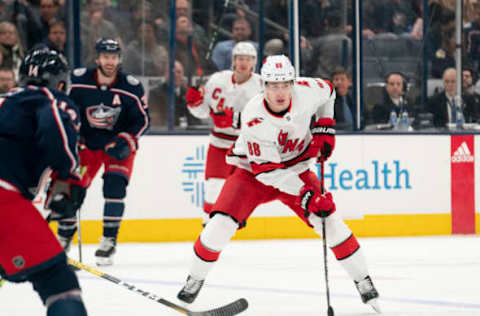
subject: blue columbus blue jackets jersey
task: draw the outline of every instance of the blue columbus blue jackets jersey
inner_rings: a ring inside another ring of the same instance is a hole
[[[116,80],[108,86],[104,85],[100,85],[96,79],[96,68],[88,69],[84,68],[80,68],[73,71],[72,76],[72,87],[69,96],[79,108],[82,126],[80,134],[87,147],[93,150],[104,149],[105,145],[111,142],[112,138],[121,132],[126,132],[132,135],[136,140],[147,131],[149,124],[148,106],[145,101],[143,87],[139,80],[130,75],[127,75],[119,71]]]
[[[6,94],[0,96],[0,165],[0,186],[7,189],[20,192],[28,199],[33,199],[39,184],[50,171],[58,171],[58,178],[66,179],[70,177],[75,178],[78,164],[77,144],[80,125],[78,109],[66,95],[57,91],[51,91],[46,88],[28,86],[24,88],[18,88]]]

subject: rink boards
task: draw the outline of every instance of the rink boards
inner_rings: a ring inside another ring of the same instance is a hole
[[[478,135],[338,135],[335,152],[325,167],[326,188],[333,193],[337,209],[357,236],[390,236],[445,235],[456,233],[480,233],[480,204],[475,202],[475,197],[480,196],[479,185],[475,185],[475,175],[479,175],[479,164],[474,154],[480,152]],[[202,228],[200,218],[205,186],[203,175],[208,141],[208,136],[147,136],[142,138],[126,200],[126,209],[119,239],[126,242],[146,242],[194,240]],[[309,238],[317,236],[280,203],[274,202],[260,206],[249,220],[246,228],[238,232],[235,238],[245,239],[294,238]],[[98,175],[88,193],[82,212],[82,240],[97,243],[101,233],[101,217],[103,213],[102,182]],[[319,165],[313,169],[320,174]]]

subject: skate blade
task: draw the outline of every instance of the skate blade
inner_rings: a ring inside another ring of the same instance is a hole
[[[113,259],[111,258],[100,257],[96,257],[96,265],[99,266],[109,266],[113,265]]]
[[[375,311],[376,312],[379,314],[381,314],[382,313],[380,307],[379,302],[378,304],[378,299],[376,298],[369,300],[366,304],[370,305]]]

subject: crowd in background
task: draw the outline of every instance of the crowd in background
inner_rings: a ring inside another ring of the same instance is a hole
[[[361,121],[362,127],[388,123],[393,109],[401,106],[398,116],[405,106],[412,118],[419,113],[432,111],[432,99],[445,92],[455,63],[455,0],[429,0],[427,34],[423,34],[424,24],[423,0],[362,0],[362,43],[364,55],[364,108],[359,116],[352,93],[352,34],[354,26],[352,1],[306,0],[300,2],[299,10],[301,61],[301,75],[330,79],[337,86],[336,118],[341,129],[353,130],[357,119]],[[231,50],[236,42],[248,40],[258,48],[258,24],[259,0],[232,0],[223,14],[224,1],[176,0],[176,21],[170,21],[170,1],[126,0],[85,0],[81,3],[80,26],[82,63],[85,67],[95,65],[95,41],[102,36],[118,39],[122,47],[122,68],[143,80],[148,91],[153,130],[162,130],[168,127],[169,97],[168,80],[170,36],[171,24],[175,23],[175,126],[179,128],[208,128],[208,122],[196,120],[188,114],[184,100],[186,87],[193,84],[196,79],[231,67]],[[21,60],[26,51],[41,42],[65,54],[67,42],[66,0],[2,0],[0,4],[0,87],[4,86],[3,71],[11,70],[16,79]],[[480,61],[480,3],[475,0],[464,0],[462,45],[464,95],[462,101],[466,121],[470,123],[480,122],[480,103],[476,87]],[[263,36],[264,46],[263,55],[289,54],[288,0],[264,0],[265,27]],[[420,89],[423,78],[424,60],[428,62],[428,80],[437,84],[428,94],[429,100],[422,98]],[[209,59],[204,58],[216,29],[218,33]],[[216,28],[220,13],[222,11],[221,25]],[[448,120],[452,119],[450,111],[446,112]]]

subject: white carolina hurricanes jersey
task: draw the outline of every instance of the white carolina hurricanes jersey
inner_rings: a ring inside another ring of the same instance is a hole
[[[239,84],[234,81],[233,70],[225,70],[213,74],[206,83],[203,103],[199,106],[194,108],[189,108],[190,112],[195,116],[199,118],[208,118],[210,111],[218,112],[222,112],[224,108],[231,108],[235,112],[242,112],[245,106],[250,99],[261,92],[263,88],[261,82],[261,78],[258,74],[252,73],[251,77],[246,82]],[[229,148],[237,138],[239,133],[239,129],[232,128],[220,128],[214,125],[210,138],[210,143],[215,146],[221,148]]]
[[[227,162],[252,172],[259,181],[267,185],[273,186],[284,192],[297,196],[304,184],[298,175],[310,168],[314,160],[308,157],[307,153],[312,139],[310,128],[311,120],[314,115],[316,119],[324,117],[333,118],[334,110],[335,91],[332,84],[328,81],[316,78],[299,77],[293,87],[291,104],[287,112],[282,116],[277,115],[268,109],[263,94],[258,95],[247,104],[242,114],[242,123],[240,135],[227,156]]]

